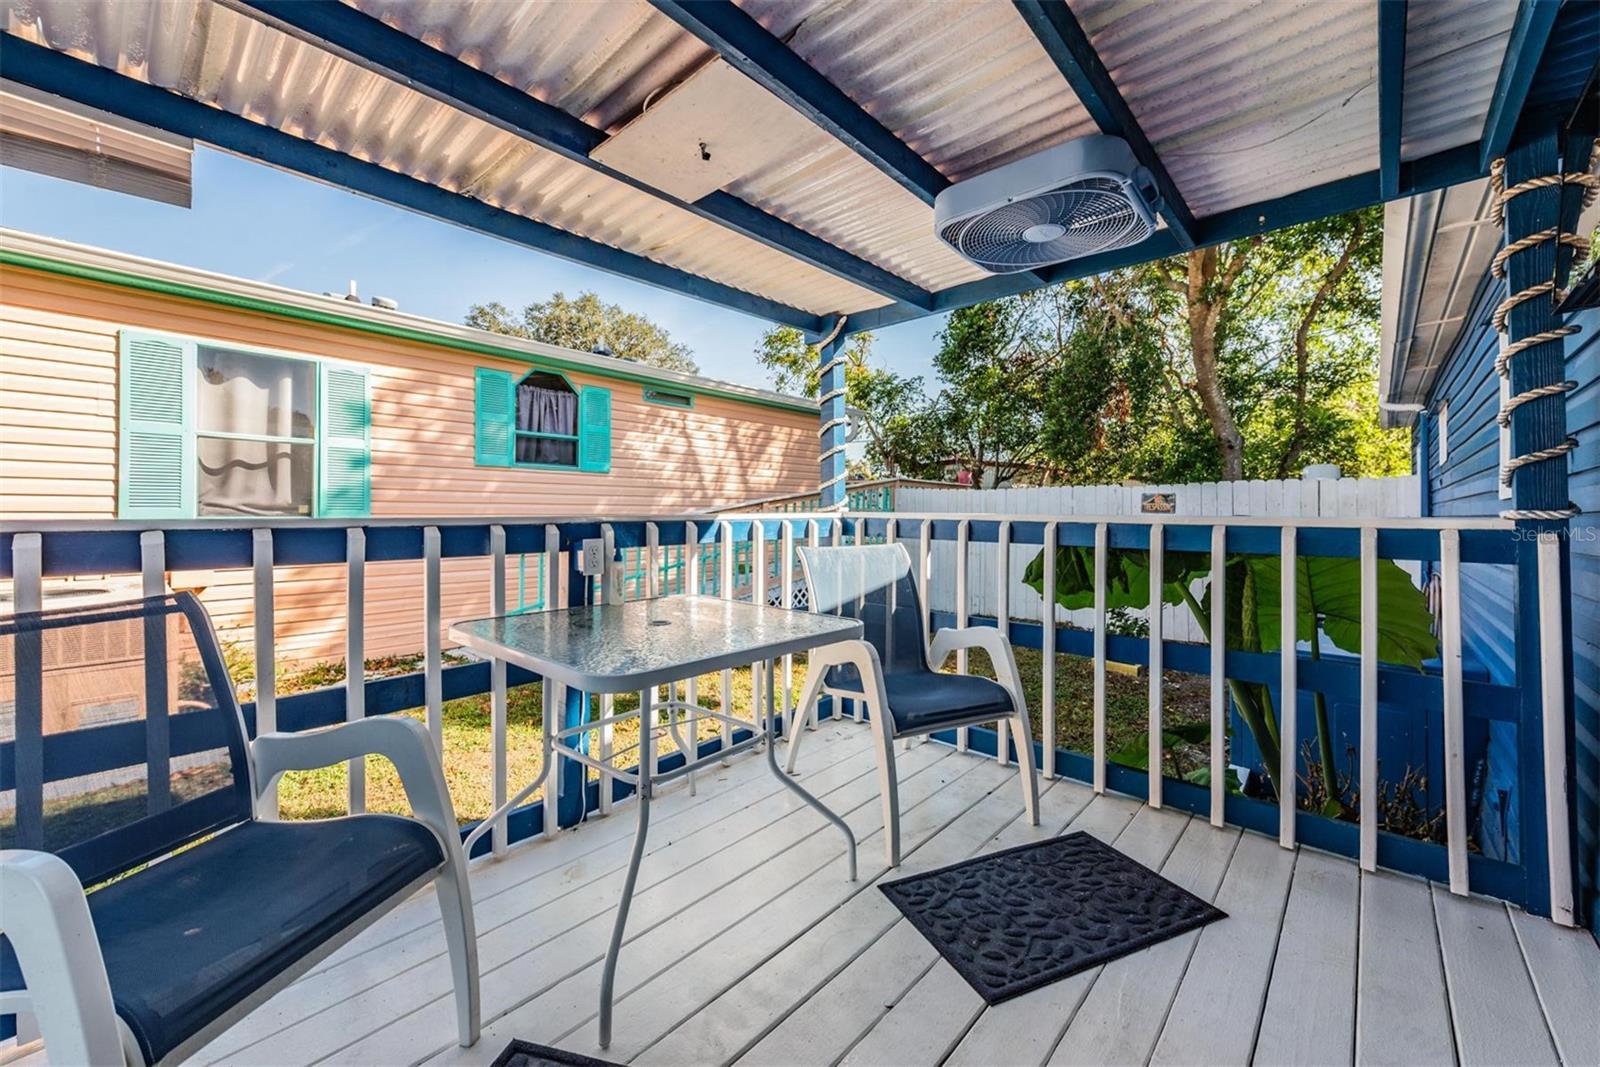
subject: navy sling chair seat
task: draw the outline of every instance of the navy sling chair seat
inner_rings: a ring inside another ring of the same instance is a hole
[[[408,718],[376,717],[314,730],[249,737],[211,622],[194,596],[182,594],[0,617],[0,708],[11,708],[0,727],[0,1016],[31,1015],[51,1062],[153,1064],[185,1058],[430,881],[437,892],[453,972],[460,1044],[474,1044],[479,1026],[475,934],[464,854],[440,762],[425,728]],[[379,754],[395,763],[415,815],[366,814],[311,821],[270,821],[262,817],[271,785],[284,772],[332,765]]]
[[[859,619],[863,625],[863,640],[832,645],[809,653],[807,679],[786,735],[790,738],[787,768],[794,773],[803,724],[814,725],[816,700],[822,695],[863,702],[873,727],[883,802],[887,862],[899,866],[900,840],[893,740],[995,721],[1003,753],[1008,729],[1015,748],[1026,813],[1031,825],[1038,825],[1034,753],[1025,698],[1010,644],[996,627],[944,628],[927,640],[923,612],[909,552],[900,544],[798,549],[812,611]],[[989,655],[998,679],[938,672],[950,653],[961,649],[981,649]]]

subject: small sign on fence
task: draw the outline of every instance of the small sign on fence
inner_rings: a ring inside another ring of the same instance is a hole
[[[1140,503],[1140,509],[1141,513],[1173,514],[1177,512],[1177,496],[1175,492],[1147,492],[1141,494]]]

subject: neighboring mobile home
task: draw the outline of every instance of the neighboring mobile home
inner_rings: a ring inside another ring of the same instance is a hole
[[[817,405],[802,399],[503,336],[384,309],[8,231],[0,231],[0,511],[8,519],[218,519],[260,517],[545,516],[684,512],[817,488]],[[343,568],[309,567],[278,571],[277,630],[283,659],[332,658],[343,650]],[[424,645],[418,626],[419,563],[371,563],[365,608],[368,656],[411,653]],[[173,586],[200,589],[227,637],[248,640],[250,588],[245,572],[176,572]],[[488,573],[482,560],[444,560],[444,618],[488,610]],[[539,598],[537,560],[510,560],[507,593],[512,606]]]

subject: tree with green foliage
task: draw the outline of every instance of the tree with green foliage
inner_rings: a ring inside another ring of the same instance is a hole
[[[912,441],[900,432],[900,424],[922,401],[922,378],[905,378],[871,361],[874,336],[868,331],[849,336],[843,348],[846,405],[859,413],[866,435],[867,469],[853,472],[853,478],[865,474],[899,475],[903,462],[899,451]],[[807,343],[801,331],[792,327],[774,327],[762,336],[755,350],[756,359],[772,373],[777,390],[814,399],[819,396],[819,349]]]
[[[688,346],[673,340],[664,328],[642,315],[603,301],[592,291],[583,291],[574,299],[557,290],[549,299],[524,306],[518,319],[502,304],[495,302],[469,307],[464,324],[475,328],[582,351],[605,350],[619,358],[669,370],[697,373],[699,369]]]

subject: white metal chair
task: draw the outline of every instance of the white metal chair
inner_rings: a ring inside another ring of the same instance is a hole
[[[937,631],[929,643],[910,556],[901,544],[798,549],[812,610],[860,619],[865,639],[828,646],[809,653],[806,682],[788,729],[787,770],[794,772],[803,725],[814,725],[816,700],[822,695],[864,702],[872,725],[881,782],[887,859],[890,867],[900,864],[900,838],[893,740],[995,721],[999,726],[999,744],[1004,744],[1006,723],[1014,740],[1026,814],[1031,825],[1039,825],[1033,743],[1024,694],[1011,647],[999,628],[981,626]],[[936,671],[957,649],[982,649],[990,656],[999,680]]]
[[[479,1025],[475,931],[464,853],[441,766],[426,729],[405,717],[372,718],[298,733],[271,733],[249,740],[210,620],[191,594],[0,617],[0,686],[14,688],[15,714],[0,729],[1,769],[13,803],[0,820],[0,1015],[32,1014],[52,1063],[156,1063],[182,1060],[430,881],[437,890],[455,986],[459,1042],[476,1043]],[[260,817],[261,797],[282,772],[333,765],[370,754],[386,756],[396,766],[416,816],[360,815],[313,821],[269,821]]]

